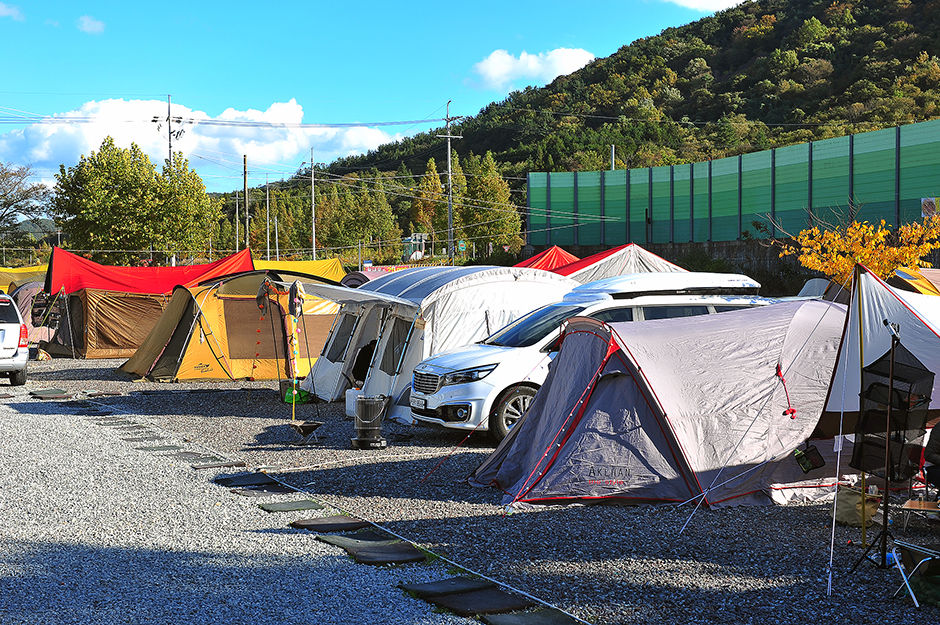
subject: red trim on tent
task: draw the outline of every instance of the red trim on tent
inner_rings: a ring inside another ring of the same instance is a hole
[[[565,266],[578,261],[580,258],[572,254],[557,246],[553,246],[540,253],[513,266],[532,268],[553,271],[557,268]]]
[[[81,289],[95,289],[137,294],[170,294],[176,286],[195,286],[204,281],[215,277],[254,270],[254,266],[248,249],[208,264],[171,267],[139,267],[105,266],[58,248],[54,248],[48,266],[44,289],[48,293],[73,293]]]
[[[579,405],[573,407],[552,440],[550,444],[527,478],[525,482],[514,497],[513,502],[519,501],[534,488],[552,465],[569,438],[572,432],[582,417],[592,393],[599,378],[600,373],[605,367],[613,352],[611,345],[614,341],[610,335],[607,336],[608,348],[605,356],[578,400]],[[600,334],[592,330],[575,330],[570,333],[587,333],[602,338]],[[542,462],[554,446],[554,451],[542,469],[541,467]],[[566,337],[569,333],[565,331],[562,336]],[[558,441],[561,434],[562,439]],[[538,470],[539,474],[535,475]]]

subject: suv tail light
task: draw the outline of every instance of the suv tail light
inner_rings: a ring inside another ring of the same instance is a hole
[[[20,324],[20,331],[18,347],[23,348],[28,347],[28,330],[26,324]]]

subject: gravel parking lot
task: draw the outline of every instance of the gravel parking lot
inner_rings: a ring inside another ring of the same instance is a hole
[[[0,516],[5,551],[0,576],[19,590],[0,595],[0,621],[20,623],[96,622],[54,613],[67,607],[52,594],[54,581],[43,576],[40,593],[33,569],[51,545],[73,584],[94,573],[94,557],[145,559],[135,571],[144,581],[135,595],[121,599],[139,607],[174,601],[176,620],[156,611],[154,622],[320,622],[470,622],[436,612],[393,587],[400,580],[438,579],[466,571],[490,577],[590,623],[869,623],[938,622],[940,607],[914,608],[909,599],[891,597],[901,581],[897,571],[863,562],[852,575],[848,571],[861,555],[859,529],[837,526],[830,595],[831,504],[698,511],[680,535],[692,511],[690,507],[567,506],[505,515],[497,490],[471,488],[464,480],[494,447],[488,438],[387,423],[382,426],[389,447],[381,450],[353,450],[354,425],[340,403],[291,406],[280,401],[275,382],[157,384],[133,380],[114,370],[121,362],[61,360],[30,362],[28,386],[8,389],[17,396],[1,400],[6,437],[0,448],[7,470]],[[75,416],[75,400],[86,400],[143,423],[190,448],[245,462],[249,470],[262,469],[331,507],[324,515],[344,511],[374,522],[441,557],[428,564],[378,568],[352,564],[340,551],[308,539],[266,551],[265,542],[288,536],[282,521],[257,513],[257,502],[234,496],[210,482],[215,473],[193,470],[188,464],[135,450],[115,433]],[[253,592],[264,585],[274,586],[273,595],[251,595],[258,605],[234,605],[224,599],[227,587],[216,579],[204,593],[196,592],[199,575],[217,566],[251,577]],[[23,484],[42,470],[55,471],[42,457],[71,452],[89,468],[84,476],[58,475],[68,493],[27,493]],[[147,570],[198,552],[208,559],[192,580],[175,580],[175,591],[144,592],[158,575]],[[106,507],[108,519],[83,519],[101,525],[95,533],[71,533],[55,510],[64,506],[74,514],[84,496],[116,499]],[[166,537],[195,532],[226,532],[234,525],[254,528],[253,541],[232,538],[231,551],[201,544],[207,535],[191,535],[180,545]],[[891,525],[896,539],[940,544],[940,527],[915,517],[903,533],[900,522]],[[49,446],[16,444],[16,414],[45,432]],[[322,421],[315,445],[300,445],[300,436],[288,425],[292,417]],[[72,401],[26,399],[26,391],[59,387],[74,396]],[[150,507],[136,508],[115,481],[126,481],[135,492],[152,492]],[[151,527],[138,541],[120,530],[132,513]],[[298,571],[287,561],[308,549],[319,572]],[[290,609],[281,620],[270,616],[270,596],[290,597]],[[360,620],[350,620],[358,608],[342,607],[364,595],[373,599]],[[201,508],[207,492],[228,512],[222,516]],[[19,599],[38,602],[41,617],[27,618]],[[376,620],[376,605],[403,616],[400,620]],[[112,484],[111,490],[95,491],[90,473]],[[99,622],[142,622],[113,615]],[[199,500],[198,514],[185,504],[192,496]],[[107,391],[121,395],[89,398],[90,393]],[[104,606],[115,594],[98,592]],[[191,516],[207,520],[188,527]]]

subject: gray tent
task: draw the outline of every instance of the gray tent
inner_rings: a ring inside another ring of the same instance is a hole
[[[14,289],[10,294],[17,306],[28,330],[28,340],[31,345],[50,340],[55,333],[54,325],[58,319],[59,312],[58,307],[54,307],[56,297],[50,297],[43,293],[43,282],[39,281],[25,282]],[[49,313],[52,307],[52,314]]]
[[[771,503],[775,485],[826,477],[826,469],[817,469],[804,476],[793,456],[794,450],[809,438],[822,412],[845,319],[844,306],[811,299],[699,317],[607,325],[592,319],[574,317],[565,327],[561,349],[544,384],[527,412],[495,451],[473,473],[471,484],[497,486],[506,492],[504,504],[545,504],[617,500],[622,503],[683,502],[703,497],[703,503],[712,506]]]

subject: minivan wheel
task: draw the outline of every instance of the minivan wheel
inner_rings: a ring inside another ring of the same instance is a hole
[[[13,372],[10,375],[10,382],[12,386],[17,386],[26,384],[27,378],[27,373],[26,368],[22,370]]]
[[[507,436],[509,431],[522,416],[529,407],[538,389],[521,385],[509,389],[500,399],[489,421],[489,431],[497,442],[501,441]]]

